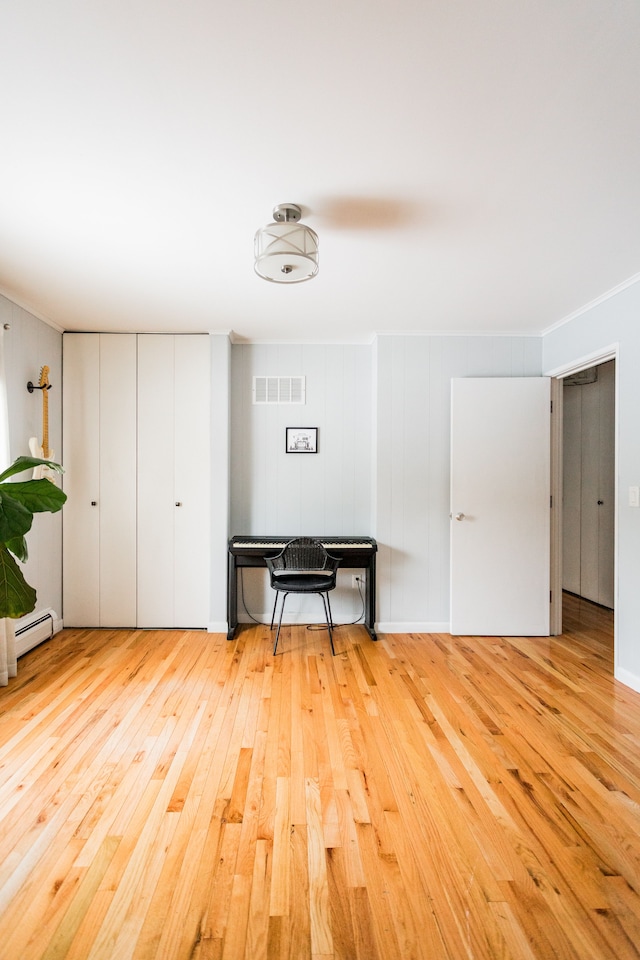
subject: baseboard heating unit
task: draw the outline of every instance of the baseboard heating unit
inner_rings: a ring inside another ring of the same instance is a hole
[[[53,609],[47,608],[28,615],[15,621],[16,654],[18,658],[44,641],[50,639],[59,628],[57,615]]]

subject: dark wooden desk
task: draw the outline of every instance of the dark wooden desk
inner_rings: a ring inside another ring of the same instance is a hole
[[[294,537],[274,536],[251,536],[241,535],[230,538],[228,544],[228,581],[227,600],[228,640],[233,639],[238,622],[237,615],[237,604],[238,596],[237,585],[238,569],[245,567],[266,567],[265,558],[276,553]],[[332,555],[341,559],[340,568],[365,569],[365,626],[373,640],[377,639],[374,631],[376,600],[376,560],[377,544],[375,540],[367,537],[329,537],[321,536],[317,538]]]

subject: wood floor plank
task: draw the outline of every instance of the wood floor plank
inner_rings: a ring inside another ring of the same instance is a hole
[[[289,778],[281,777],[276,782],[274,816],[272,867],[272,880],[270,892],[269,913],[270,917],[283,916],[287,914],[291,893],[291,878],[289,848],[289,840],[291,828],[290,803],[290,789]]]
[[[565,599],[565,633],[555,638],[452,637],[447,634],[388,634],[373,644],[360,626],[338,627],[332,658],[326,630],[284,626],[275,658],[268,626],[243,627],[231,644],[224,636],[186,631],[67,630],[20,658],[18,678],[0,692],[0,960],[581,960],[640,959],[640,695],[613,680],[612,613],[570,596]]]
[[[307,813],[306,817],[308,846],[307,850],[311,952],[312,956],[333,955],[333,944],[329,914],[329,903],[324,834],[322,823],[322,814],[320,788],[317,779],[307,778],[306,783]]]

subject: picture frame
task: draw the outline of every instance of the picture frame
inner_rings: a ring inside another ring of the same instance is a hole
[[[285,448],[287,454],[314,454],[318,452],[318,428],[312,427],[286,427]]]

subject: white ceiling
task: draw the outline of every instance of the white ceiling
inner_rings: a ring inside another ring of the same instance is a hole
[[[319,4],[291,0],[6,0],[0,8],[0,292],[65,330],[228,331],[238,340],[367,341],[376,331],[539,334],[640,271],[640,2],[628,0],[327,0]],[[283,201],[297,202],[320,238],[320,275],[300,285],[268,284],[253,272],[253,235]]]

